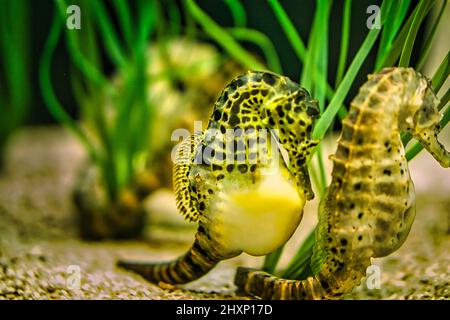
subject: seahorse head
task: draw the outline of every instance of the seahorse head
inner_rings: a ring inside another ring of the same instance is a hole
[[[300,88],[287,95],[276,96],[266,103],[265,110],[265,121],[271,129],[276,130],[276,135],[282,147],[287,151],[298,188],[303,190],[307,194],[307,198],[311,199],[314,195],[312,191],[309,179],[307,164],[312,149],[319,142],[311,140],[311,134],[314,123],[319,115],[318,101],[311,98],[310,94],[304,88]]]

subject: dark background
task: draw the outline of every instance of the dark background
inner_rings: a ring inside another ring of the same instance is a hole
[[[32,59],[31,68],[33,95],[31,108],[27,124],[42,124],[53,123],[54,120],[47,110],[45,106],[39,91],[38,74],[39,61],[44,43],[48,34],[54,11],[54,1],[46,0],[34,1],[30,0],[31,12],[31,55]],[[247,12],[247,26],[261,31],[270,37],[278,52],[285,74],[297,82],[301,71],[301,66],[295,54],[268,4],[263,0],[241,0]],[[59,45],[53,57],[52,78],[55,92],[63,105],[73,116],[77,117],[77,109],[76,102],[72,94],[70,84],[69,57],[64,47],[64,43],[61,39]],[[366,10],[369,5],[374,4],[380,5],[381,1],[369,0],[359,0],[352,3],[351,35],[349,47],[347,65],[351,62],[359,47],[367,34],[366,21],[368,17]],[[307,44],[308,36],[315,10],[315,0],[281,0],[280,2],[299,31],[303,40]],[[334,0],[330,17],[329,58],[329,83],[333,85],[338,61],[341,36],[343,0]],[[197,0],[198,5],[221,25],[227,27],[233,24],[232,17],[226,4],[220,0]],[[356,94],[357,88],[366,80],[366,75],[372,71],[375,59],[375,50],[374,49],[362,67],[349,96],[348,101]],[[110,3],[106,0],[105,4],[112,17],[116,17]],[[114,71],[111,65],[106,64],[104,72],[111,75]],[[258,52],[259,48],[245,43],[244,47]],[[423,39],[423,30],[420,30],[418,40],[419,46]],[[411,1],[410,13],[415,6],[418,1]],[[83,24],[83,8],[81,8],[81,24]],[[413,55],[412,60],[413,65],[418,57]],[[14,1],[12,0],[0,0],[1,1]],[[183,0],[178,0],[179,5]],[[133,0],[129,2],[133,6]]]

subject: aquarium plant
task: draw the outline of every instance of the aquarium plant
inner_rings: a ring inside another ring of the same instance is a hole
[[[7,141],[11,134],[26,120],[30,107],[30,103],[32,99],[30,63],[31,63],[29,45],[30,36],[29,23],[30,12],[28,4],[25,0],[17,1],[4,1],[0,2],[0,30],[2,30],[0,36],[0,63],[2,67],[0,71],[0,170],[3,166],[4,154]],[[15,19],[22,23],[15,23]]]
[[[113,1],[111,9],[102,1],[76,1],[82,15],[82,28],[72,30],[65,27],[68,15],[69,2],[57,1],[53,24],[41,59],[40,78],[42,92],[48,107],[54,117],[72,131],[82,143],[89,156],[87,163],[82,169],[73,196],[79,213],[82,236],[90,239],[134,237],[139,235],[145,226],[143,200],[156,189],[162,187],[171,187],[171,149],[175,142],[170,141],[172,129],[182,127],[192,131],[194,120],[207,119],[207,109],[225,83],[240,71],[239,65],[221,53],[211,44],[203,43],[193,29],[189,27],[190,16],[181,17],[181,5],[169,0],[167,7],[158,1],[138,1],[130,3],[121,0]],[[81,121],[77,122],[68,115],[53,91],[50,75],[52,55],[62,36],[71,60],[70,84],[75,95]],[[182,29],[181,20],[185,21],[186,27]],[[118,21],[118,27],[114,26],[114,18]]]
[[[145,71],[148,60],[146,53],[147,42],[154,29],[156,18],[153,1],[137,1],[136,15],[132,17],[129,6],[123,1],[114,1],[114,9],[120,22],[120,35],[114,28],[104,3],[100,1],[80,1],[76,4],[82,17],[80,29],[70,29],[66,26],[69,4],[61,0],[55,2],[55,10],[51,29],[43,51],[40,67],[40,82],[42,94],[49,110],[54,117],[78,137],[88,154],[88,164],[82,171],[79,184],[76,188],[75,199],[79,212],[82,236],[95,239],[107,237],[121,238],[139,235],[144,225],[145,215],[141,205],[142,200],[153,186],[151,177],[144,177],[144,183],[136,184],[137,174],[143,170],[149,147],[148,133],[152,124],[152,108],[145,93],[146,85]],[[71,85],[80,109],[80,122],[70,117],[58,100],[51,81],[51,72],[52,54],[63,35],[71,61]],[[112,64],[114,72],[119,72],[122,76],[120,85],[114,86],[106,71],[106,63]],[[109,108],[106,104],[107,100],[114,101],[114,106]]]

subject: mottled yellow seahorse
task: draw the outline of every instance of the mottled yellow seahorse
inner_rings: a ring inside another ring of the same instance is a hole
[[[219,261],[236,256],[243,252],[253,255],[266,255],[288,241],[300,222],[305,201],[314,197],[311,187],[306,164],[311,150],[317,143],[310,138],[313,123],[318,114],[317,101],[313,100],[308,93],[286,77],[266,72],[249,72],[234,79],[224,90],[215,105],[206,131],[197,133],[184,141],[180,147],[173,174],[174,187],[178,208],[187,220],[198,222],[198,228],[193,245],[185,255],[171,262],[150,262],[120,261],[119,266],[134,271],[150,281],[158,283],[181,284],[195,280],[210,271]]]
[[[410,68],[386,68],[379,73],[369,76],[369,80],[361,87],[358,94],[352,102],[349,114],[343,121],[343,128],[336,152],[331,158],[334,163],[332,174],[332,181],[319,208],[319,219],[311,265],[314,275],[304,280],[292,280],[282,279],[263,272],[244,268],[238,268],[235,280],[236,285],[246,293],[266,299],[330,299],[339,298],[360,283],[373,257],[383,257],[397,250],[404,242],[409,232],[415,216],[414,201],[415,194],[413,182],[411,181],[399,132],[409,132],[422,144],[441,165],[446,168],[450,166],[450,153],[437,141],[438,126],[440,115],[437,108],[439,102],[429,82],[425,77]]]

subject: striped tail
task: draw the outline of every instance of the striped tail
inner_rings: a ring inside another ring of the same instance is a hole
[[[235,278],[235,284],[238,288],[238,292],[240,292],[265,299],[276,300],[309,300],[332,299],[338,299],[343,295],[338,293],[333,293],[328,286],[327,281],[321,281],[320,276],[310,277],[304,280],[293,280],[283,279],[272,275],[266,272],[250,268],[238,267]]]
[[[140,275],[150,282],[157,284],[160,282],[171,284],[183,284],[197,279],[203,276],[211,270],[220,260],[211,256],[208,250],[203,247],[200,240],[196,239],[193,245],[186,254],[173,261],[167,262],[155,262],[133,261],[119,261],[117,266],[132,271]]]

